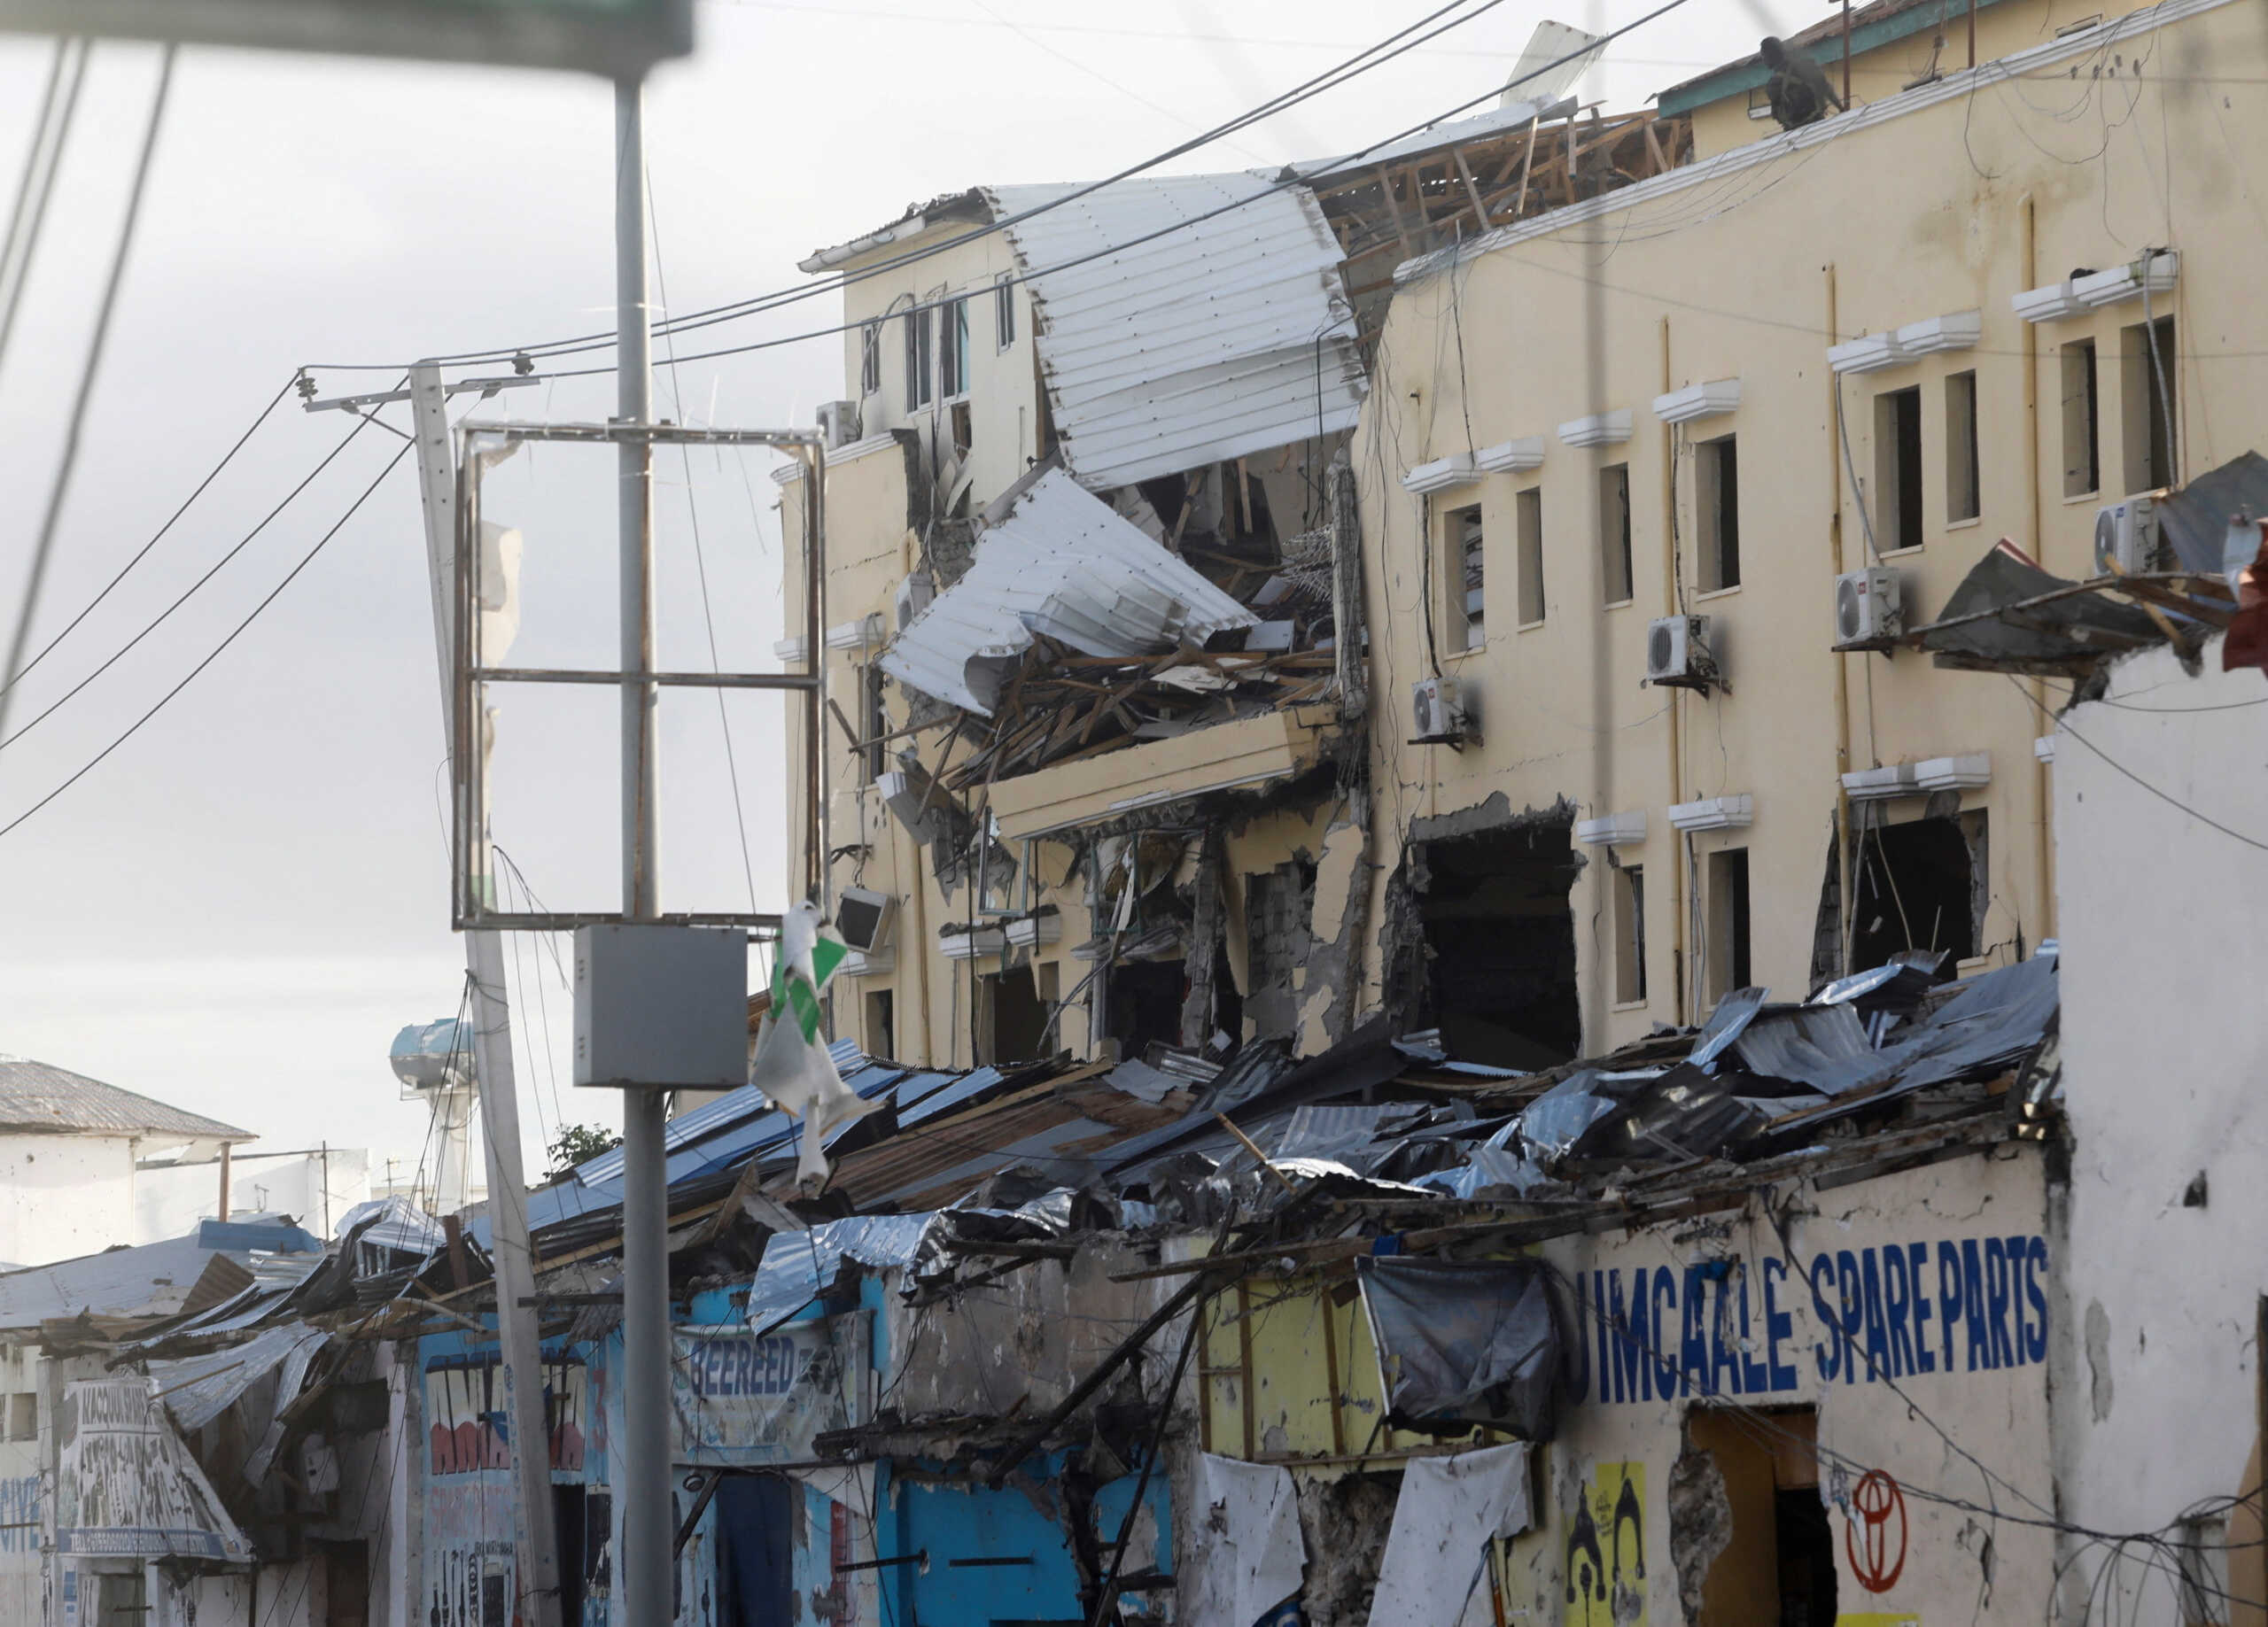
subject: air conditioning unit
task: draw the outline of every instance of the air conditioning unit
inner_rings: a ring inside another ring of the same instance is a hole
[[[1645,683],[1666,686],[1682,686],[1705,691],[1721,681],[1721,674],[1710,646],[1711,618],[1705,616],[1681,616],[1657,619],[1650,624],[1647,640]]]
[[[2138,574],[2156,569],[2159,534],[2155,513],[2155,493],[2144,493],[2098,508],[2094,529],[2094,557],[2096,571],[2101,574]]]
[[[1462,741],[1470,730],[1464,703],[1463,685],[1458,679],[1436,677],[1416,681],[1411,687],[1416,743]]]
[[[887,947],[897,903],[892,895],[853,886],[842,890],[836,903],[835,924],[838,934],[851,949],[872,959]]]
[[[857,401],[838,400],[822,403],[818,409],[819,427],[825,437],[827,448],[831,451],[855,443],[860,437],[860,410]]]
[[[935,578],[928,570],[910,574],[898,584],[895,595],[895,624],[897,631],[902,633],[925,611],[936,598]]]
[[[1899,571],[1877,565],[1847,572],[1837,577],[1835,602],[1835,642],[1838,647],[1886,643],[1903,632],[1902,585]]]

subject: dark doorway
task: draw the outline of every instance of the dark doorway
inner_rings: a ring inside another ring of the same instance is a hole
[[[1731,1530],[1703,1577],[1697,1627],[1832,1627],[1836,1618],[1836,1577],[1832,1530],[1818,1491],[1815,1409],[1753,1410],[1696,1406],[1687,1414],[1685,1467],[1694,1454],[1705,1454],[1721,1488]],[[1679,1512],[1674,1503],[1671,1515],[1673,1553],[1680,1546]]]
[[[367,1546],[363,1540],[318,1540],[311,1546],[321,1554],[325,1569],[327,1610],[325,1627],[369,1627],[369,1577]]]
[[[588,1564],[586,1543],[588,1508],[587,1489],[582,1484],[554,1484],[553,1494],[561,1622],[568,1627],[576,1627],[581,1623]]]
[[[1153,1042],[1178,1047],[1181,1033],[1181,1009],[1185,990],[1185,962],[1176,959],[1166,961],[1134,961],[1119,964],[1109,974],[1107,1020],[1109,1036],[1119,1041],[1121,1057],[1138,1058]]]
[[[1571,890],[1581,864],[1572,851],[1570,822],[1552,821],[1425,845],[1424,857],[1430,880],[1421,906],[1427,943],[1433,953],[1429,988],[1432,1013],[1451,1053],[1467,1059],[1523,1069],[1550,1065],[1573,1057],[1581,1044]]]
[[[718,1562],[719,1627],[771,1627],[795,1619],[792,1530],[801,1492],[797,1484],[775,1476],[727,1474],[719,1481],[715,1496],[719,1546]]]
[[[1034,1060],[1046,1054],[1047,1011],[1038,994],[1033,972],[1028,965],[980,976],[983,1007],[979,1019],[984,1042],[977,1060],[991,1064]]]
[[[1977,886],[1984,834],[1983,812],[1958,817],[1929,817],[1860,831],[1854,865],[1851,969],[1859,970],[1884,965],[1893,954],[1910,949],[1946,950],[1955,964],[1977,954]]]

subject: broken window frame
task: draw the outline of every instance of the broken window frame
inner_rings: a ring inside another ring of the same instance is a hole
[[[1946,510],[1948,527],[1981,519],[1982,500],[1978,414],[1978,376],[1974,368],[1948,374],[1945,379],[1946,441]]]
[[[994,308],[997,353],[1004,353],[1012,347],[1017,337],[1014,298],[1015,275],[1014,272],[1001,272],[994,278]]]
[[[1448,618],[1454,653],[1462,654],[1484,649],[1486,643],[1485,604],[1486,524],[1482,504],[1477,500],[1443,511],[1441,524],[1441,549],[1444,579],[1449,588]]]
[[[1753,983],[1752,896],[1750,848],[1744,845],[1719,848],[1705,855],[1707,925],[1708,991],[1713,1001]]]
[[[1739,534],[1737,437],[1730,434],[1695,444],[1695,493],[1701,592],[1721,592],[1741,585],[1740,538]]]
[[[897,1055],[895,1027],[894,990],[889,988],[866,989],[863,997],[863,1048],[869,1056],[892,1059]]]
[[[861,348],[860,379],[862,398],[874,396],[881,391],[882,366],[882,323],[881,318],[864,322],[860,328]]]
[[[2178,484],[2176,423],[2180,388],[2176,353],[2177,328],[2174,314],[2167,314],[2121,329],[2121,409],[2124,489],[2129,494],[2155,491]],[[2156,337],[2155,355],[2150,339],[2154,330]],[[2167,390],[2159,389],[2162,376]]]
[[[2095,339],[2091,337],[2069,341],[2061,347],[2059,359],[2063,464],[2062,495],[2068,500],[2093,495],[2101,491],[2099,363]]]
[[[934,397],[934,368],[932,310],[925,305],[908,311],[904,317],[906,410],[909,414],[928,407]]]
[[[1914,551],[1924,546],[1922,442],[1921,386],[1913,384],[1878,392],[1875,398],[1875,453],[1874,527],[1879,550],[1885,554]]]
[[[1523,630],[1542,625],[1548,617],[1543,554],[1542,489],[1540,484],[1525,487],[1515,493],[1517,628]]]
[[[885,699],[887,676],[878,662],[868,662],[857,667],[860,740],[856,746],[861,785],[874,785],[889,766],[884,738],[892,732]]]
[[[1617,864],[1610,872],[1612,895],[1614,1006],[1618,1009],[1642,1006],[1648,1003],[1643,865]]]
[[[969,300],[966,296],[951,299],[943,306],[938,357],[939,400],[948,403],[967,400],[970,392]]]
[[[1597,477],[1597,539],[1601,555],[1604,608],[1612,608],[1634,602],[1635,584],[1629,464],[1626,461],[1600,467]]]

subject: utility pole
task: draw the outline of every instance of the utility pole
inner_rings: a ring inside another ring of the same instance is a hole
[[[669,1294],[665,1151],[666,1093],[653,1089],[625,1091],[623,1250],[625,1337],[623,1477],[615,1501],[623,1513],[624,1578],[627,1627],[664,1627],[672,1615],[673,1501],[671,1490]],[[647,221],[641,83],[627,77],[616,81],[616,192],[618,424],[644,426],[651,418],[651,339],[646,261]],[[621,688],[622,903],[626,920],[649,923],[659,919],[656,729],[658,688],[649,678],[625,678]],[[628,676],[655,672],[653,456],[650,440],[627,437],[619,443],[620,671]]]
[[[534,1289],[501,937],[495,931],[471,930],[462,934],[470,974],[476,1082],[484,1119],[491,1240],[504,1395],[514,1484],[513,1511],[521,1608],[513,1613],[536,1627],[560,1627],[559,1584],[542,1369],[532,1298]],[[447,740],[454,740],[454,566],[457,487],[440,368],[429,361],[413,368],[409,391],[424,517]],[[485,823],[474,831],[472,840],[486,841]]]

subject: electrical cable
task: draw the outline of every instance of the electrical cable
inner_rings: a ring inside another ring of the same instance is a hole
[[[0,666],[0,736],[4,736],[6,715],[35,618],[38,601],[82,440],[85,420],[101,365],[145,197],[177,57],[177,48],[169,43],[163,49],[159,74],[131,184],[125,216],[113,256],[66,426],[63,451],[54,476],[42,526],[34,546],[30,572],[4,666]],[[24,253],[27,263],[34,244],[27,240]]]
[[[85,40],[59,40],[21,178],[4,244],[0,246],[0,287],[5,290],[4,300],[0,302],[0,359],[4,359],[19,311],[55,179],[74,115],[90,47]],[[58,112],[58,80],[67,74],[67,88],[61,91],[60,109]]]
[[[330,529],[327,531],[273,590],[261,599],[210,654],[90,760],[28,808],[0,828],[0,837],[6,836],[73,786],[125,743],[226,651],[259,616],[268,608],[352,518],[408,453],[410,445],[406,442]]]
[[[1475,9],[1412,42],[1407,38],[1472,1],[1453,0],[1329,69],[1200,135],[1093,182],[1084,183],[1061,197],[995,221],[935,245],[914,250],[854,273],[835,274],[823,282],[785,288],[693,313],[661,324],[656,332],[665,334],[757,314],[837,291],[873,276],[884,275],[994,234],[1156,167],[1332,89],[1494,9],[1502,0],[1481,0]],[[429,359],[447,364],[472,364],[515,359],[580,353],[614,344],[611,330],[535,345],[453,353]],[[332,371],[386,371],[397,364],[309,364]],[[1441,119],[1498,97],[1508,85],[1464,104]]]
[[[291,381],[288,378],[260,414],[190,493],[158,530],[90,600],[49,642],[25,662],[7,688],[12,688],[35,669],[92,613],[173,528],[193,504],[224,471],[291,389]]]
[[[51,716],[109,670],[166,621],[264,531],[346,449],[373,419],[357,417],[356,426],[251,530],[142,629],[34,717],[12,732],[0,736],[0,752]],[[111,589],[106,586],[88,607],[39,654],[43,656],[55,647]],[[130,560],[127,567],[113,578],[111,586],[115,586],[135,562]],[[26,663],[23,672],[27,672],[39,657],[35,657],[34,662]],[[0,688],[0,701],[4,701],[6,691]],[[153,538],[151,545],[145,545],[143,554],[157,541]],[[20,683],[22,672],[19,673],[17,681]],[[183,510],[176,510],[175,519]],[[189,501],[194,501],[194,492]]]
[[[2067,719],[2059,719],[2011,675],[2003,675],[2013,688],[2047,719],[2050,725],[2066,733],[2119,774],[2187,816],[2249,848],[2268,853],[2268,841],[2259,841],[2217,820],[2186,803],[2110,757],[2106,752],[2073,729]]]

